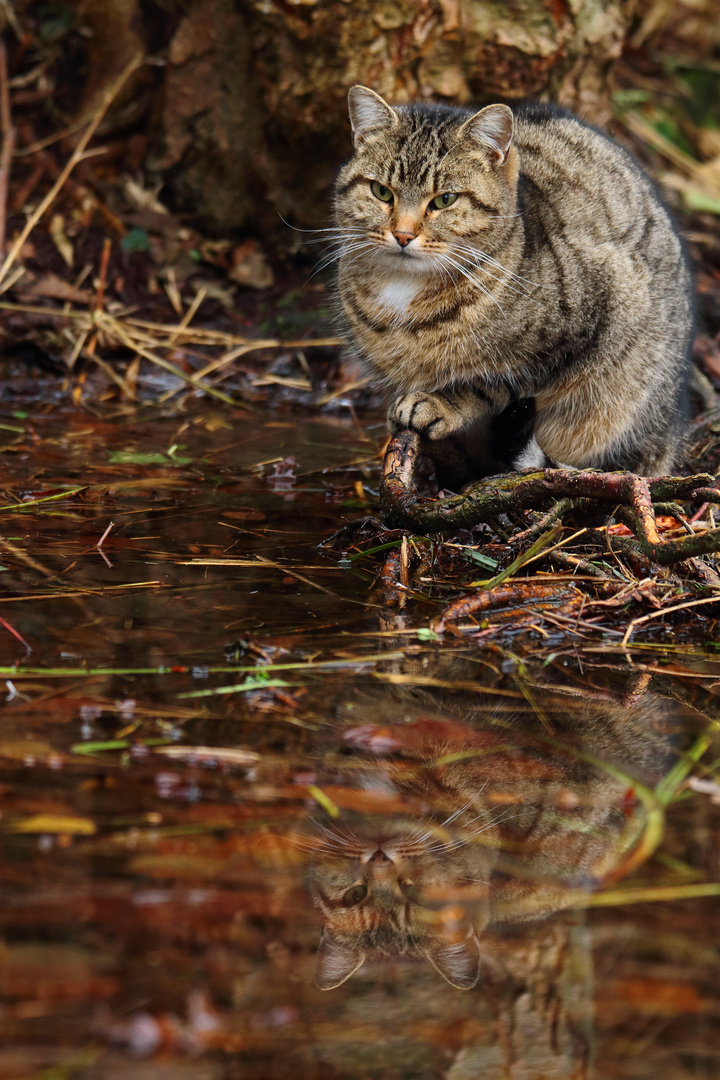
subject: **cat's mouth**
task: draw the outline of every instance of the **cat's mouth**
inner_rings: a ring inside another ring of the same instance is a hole
[[[437,271],[437,261],[423,249],[401,248],[396,245],[392,247],[388,245],[379,248],[386,265],[392,265],[394,270],[401,269],[415,275]]]

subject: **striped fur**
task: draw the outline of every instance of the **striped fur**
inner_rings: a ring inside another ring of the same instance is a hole
[[[672,705],[649,693],[627,703],[548,692],[542,696],[542,723],[555,734],[550,744],[539,720],[513,698],[452,695],[440,698],[432,691],[396,687],[391,694],[368,694],[352,704],[352,727],[342,740],[353,755],[332,753],[319,781],[356,789],[356,805],[367,794],[368,812],[350,811],[309,831],[300,842],[309,854],[308,884],[324,925],[317,961],[317,986],[327,991],[346,981],[366,960],[426,960],[452,985],[466,990],[477,983],[482,969],[483,939],[505,925],[547,918],[569,906],[578,889],[592,890],[622,863],[645,827],[645,810],[633,800],[633,775],[654,785],[672,761]],[[447,683],[477,676],[471,661],[453,656],[440,665]],[[377,812],[380,794],[396,810]]]
[[[339,296],[350,347],[389,394],[389,428],[411,427],[423,437],[427,451],[442,463],[444,447],[461,448],[464,461],[455,483],[501,468],[561,464],[579,468],[626,468],[648,475],[671,471],[680,458],[686,417],[686,379],[693,332],[693,288],[683,246],[651,180],[623,148],[566,112],[548,106],[490,106],[478,113],[437,105],[389,106],[370,90],[355,86],[348,97],[356,152],[339,174],[335,196],[335,221],[339,260]],[[458,197],[440,209],[432,201],[446,192]]]

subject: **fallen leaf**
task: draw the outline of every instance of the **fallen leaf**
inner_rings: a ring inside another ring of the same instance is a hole
[[[27,286],[23,285],[22,290],[23,295],[61,300],[84,304],[91,302],[92,294],[87,290],[77,288],[51,272],[43,275]]]
[[[264,254],[255,240],[247,240],[232,251],[232,268],[229,274],[230,279],[240,285],[256,289],[268,289],[274,284],[274,276]]]
[[[58,251],[69,268],[72,268],[74,261],[74,252],[73,247],[65,232],[65,222],[63,216],[58,213],[53,215],[50,223],[49,232]]]
[[[8,823],[5,830],[13,833],[93,835],[97,832],[95,823],[90,819],[76,816],[47,813],[40,813],[25,819]]]
[[[51,759],[61,760],[62,756],[49,744],[37,740],[23,739],[0,741],[0,756],[29,764],[40,763],[46,763]]]

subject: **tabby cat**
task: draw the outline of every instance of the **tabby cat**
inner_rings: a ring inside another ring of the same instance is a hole
[[[544,917],[568,906],[576,889],[591,889],[622,861],[642,833],[646,815],[633,797],[632,781],[623,778],[624,761],[652,776],[667,762],[668,748],[652,731],[667,718],[667,706],[648,693],[629,707],[611,702],[543,700],[543,720],[556,735],[556,742],[533,734],[515,698],[495,698],[465,714],[459,722],[423,706],[424,718],[397,723],[398,701],[358,702],[363,724],[344,732],[345,753],[329,762],[329,773],[318,781],[358,788],[367,805],[367,813],[346,812],[303,841],[311,853],[307,883],[324,921],[317,959],[316,982],[325,991],[344,983],[367,959],[425,959],[454,987],[467,990],[477,983],[482,968],[481,932]],[[619,761],[620,769],[593,767],[587,760]],[[384,723],[366,723],[380,709]]]
[[[680,458],[686,415],[686,381],[693,330],[693,288],[683,245],[652,182],[626,150],[564,110],[544,105],[491,105],[477,112],[442,105],[414,104],[392,107],[370,89],[355,85],[348,94],[355,153],[339,174],[335,195],[335,222],[339,251],[339,293],[350,348],[391,396],[389,429],[411,428],[421,436],[425,452],[440,464],[452,461],[453,483],[504,469],[561,465],[578,468],[628,469],[647,475],[669,472]]]

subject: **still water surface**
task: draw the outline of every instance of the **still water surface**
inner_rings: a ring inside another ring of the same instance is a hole
[[[707,886],[720,881],[717,665],[701,652],[606,654],[601,641],[578,647],[558,635],[472,644],[455,635],[436,640],[425,628],[441,602],[431,592],[398,613],[379,585],[383,555],[349,558],[374,542],[332,533],[375,510],[379,448],[343,417],[261,421],[225,410],[151,419],[131,413],[103,418],[55,409],[25,417],[4,416],[5,504],[89,484],[78,495],[1,514],[0,657],[4,701],[0,731],[0,1076],[21,1080],[193,1080],[550,1078],[713,1077],[720,1075],[719,900]]]

